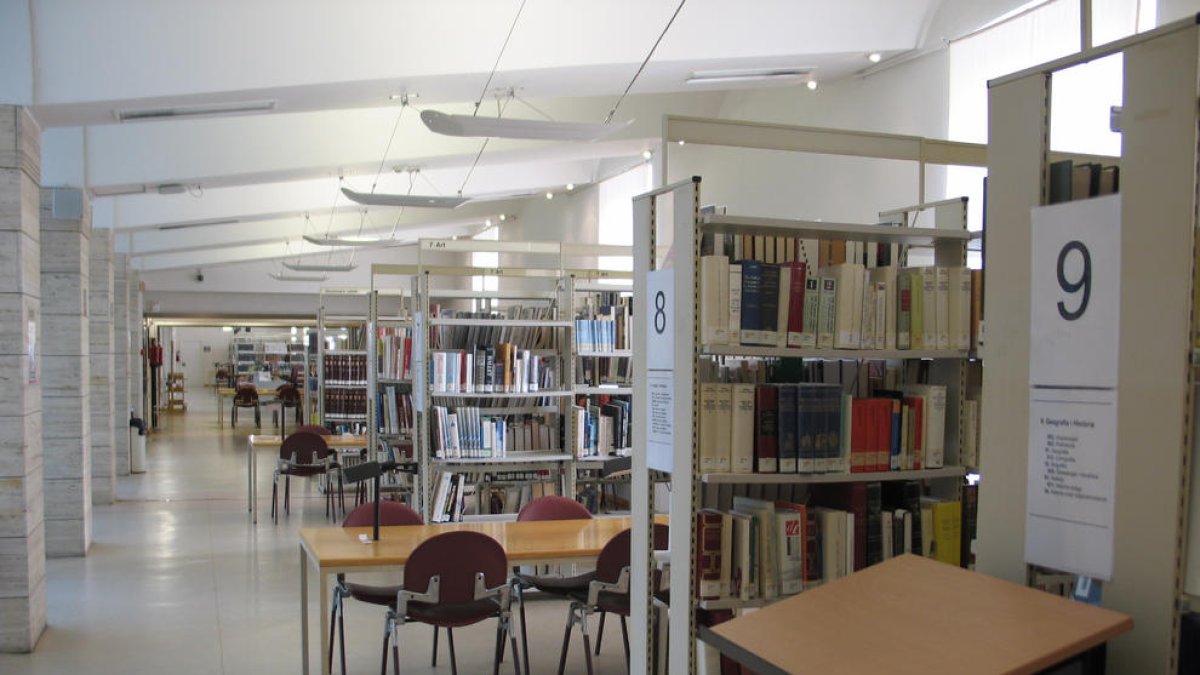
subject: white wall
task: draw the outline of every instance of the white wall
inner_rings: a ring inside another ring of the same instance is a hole
[[[668,183],[698,174],[702,178],[701,199],[704,204],[726,204],[731,213],[855,222],[874,222],[877,211],[916,204],[919,197],[916,163],[771,151],[734,149],[690,144],[668,146]],[[948,55],[941,50],[868,77],[859,77],[822,85],[816,92],[800,87],[728,93],[720,115],[726,118],[945,138],[948,101]],[[926,199],[941,199],[944,173],[939,167],[928,170]]]
[[[209,394],[211,391],[203,388],[214,381],[215,373],[214,363],[228,361],[232,333],[226,333],[219,327],[177,327],[174,331],[176,349],[180,351],[181,362],[174,365],[176,371],[182,371],[185,376],[188,398]],[[202,349],[207,345],[212,350],[206,354]]]

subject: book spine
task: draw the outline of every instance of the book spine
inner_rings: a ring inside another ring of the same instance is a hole
[[[735,473],[750,473],[754,471],[755,428],[756,424],[755,405],[755,386],[751,384],[733,384],[732,390],[731,449],[731,471]]]
[[[780,473],[796,473],[798,468],[797,421],[797,385],[779,385],[777,393],[778,411],[777,415],[778,435],[778,469]]]
[[[790,264],[790,280],[789,305],[786,346],[792,348],[803,347],[803,339],[806,315],[805,294],[807,287],[807,265],[802,261],[793,260]]]
[[[771,385],[758,385],[756,389],[756,406],[755,470],[759,473],[778,473],[778,403],[776,387]]]
[[[817,349],[830,349],[834,347],[834,343],[837,307],[838,282],[837,278],[831,276],[821,278],[820,300],[817,337]]]
[[[695,573],[696,577],[695,588],[696,596],[701,599],[716,599],[720,597],[721,585],[721,565],[722,516],[718,511],[702,510],[696,514],[696,564]]]
[[[741,340],[742,311],[741,307],[743,290],[742,281],[742,264],[729,264],[728,292],[729,290],[728,300],[727,337],[729,344],[740,344]]]
[[[761,341],[762,326],[763,268],[760,262],[753,260],[744,260],[741,264],[741,300],[740,307],[741,315],[740,328],[741,332],[740,339],[742,344],[756,344]]]
[[[814,276],[808,276],[805,280],[805,287],[803,309],[803,330],[801,334],[799,347],[805,349],[815,349],[817,345],[818,320],[820,301],[820,279]]]

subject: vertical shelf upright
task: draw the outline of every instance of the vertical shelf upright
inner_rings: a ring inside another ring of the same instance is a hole
[[[987,284],[987,365],[983,377],[982,457],[986,486],[980,496],[978,570],[1019,583],[1027,581],[1025,508],[1027,492],[1032,295],[1032,209],[1049,203],[1050,129],[1052,79],[1057,72],[1107,56],[1123,54],[1120,172],[1120,281],[1117,379],[1113,578],[1103,584],[1102,605],[1132,615],[1135,629],[1108,645],[1108,666],[1112,672],[1177,672],[1181,608],[1186,606],[1182,572],[1200,562],[1187,554],[1187,506],[1195,486],[1189,485],[1194,437],[1195,371],[1191,359],[1198,337],[1196,304],[1197,84],[1200,79],[1200,17],[1193,17],[989,82],[988,265],[1001,270],[1004,282]]]

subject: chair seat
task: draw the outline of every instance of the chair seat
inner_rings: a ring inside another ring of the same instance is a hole
[[[515,577],[527,588],[535,588],[540,591],[565,596],[574,591],[583,591],[585,596],[590,583],[595,577],[595,572],[591,571],[583,574],[571,577],[549,576],[541,576],[522,574],[516,574]]]
[[[326,466],[292,466],[280,469],[280,474],[301,477],[309,477],[319,475],[326,473]]]
[[[630,599],[628,594],[610,593],[602,592],[598,594],[596,608],[600,611],[616,614],[622,616],[630,616]],[[588,599],[588,588],[580,591],[572,591],[567,595],[574,600],[586,604]]]
[[[346,582],[344,586],[351,597],[355,599],[366,603],[383,606],[394,605],[398,593],[404,587],[400,586],[377,586],[350,582]]]
[[[411,602],[407,605],[408,611],[408,619],[436,626],[452,628],[469,625],[498,616],[500,608],[495,599],[486,599],[460,603],[432,603]],[[395,608],[394,596],[390,607]]]

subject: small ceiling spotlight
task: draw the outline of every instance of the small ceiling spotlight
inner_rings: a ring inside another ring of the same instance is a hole
[[[877,52],[872,52],[867,55],[867,59],[872,63],[879,63],[882,59],[881,53]]]
[[[650,160],[652,157],[652,152],[649,150],[645,150],[642,152],[642,156],[644,160]]]
[[[568,191],[573,191],[575,187],[574,183],[569,183],[565,186]]]
[[[816,90],[818,87],[818,82],[815,80],[808,80],[806,85],[809,90]]]
[[[499,215],[499,219],[502,223],[503,222],[507,219],[507,215],[502,213],[502,214]]]
[[[553,192],[547,192],[545,193],[545,197],[547,200],[551,200],[555,197],[554,196]]]

